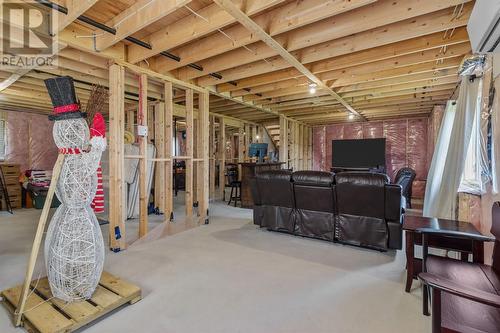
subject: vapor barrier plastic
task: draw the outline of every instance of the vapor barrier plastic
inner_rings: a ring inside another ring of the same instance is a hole
[[[39,115],[32,115],[31,119],[30,134],[30,146],[31,164],[30,168],[35,169],[48,170],[52,170],[58,155],[58,151],[53,139],[52,130],[53,126],[53,122],[48,120],[47,116]]]
[[[318,126],[313,129],[313,146],[314,170],[330,171],[332,156],[332,140],[343,139],[380,138],[385,137],[387,141],[386,150],[386,163],[387,173],[393,181],[395,175],[400,168],[407,166],[416,170],[416,179],[413,185],[413,196],[419,198],[424,197],[426,180],[428,169],[428,160],[429,156],[428,149],[429,145],[428,143],[429,139],[428,134],[435,125],[430,123],[427,118],[414,118],[398,120],[378,121],[362,123],[344,124],[335,124],[324,126]]]
[[[54,143],[52,136],[52,132],[53,122],[49,121],[47,117],[48,116],[17,112],[7,112],[7,134],[6,157],[6,162],[20,165],[21,170],[33,169],[52,170],[54,164],[57,158],[58,150]]]
[[[25,170],[29,168],[29,121],[25,114],[14,112],[7,112],[7,137],[5,159],[8,163],[16,164],[20,165],[21,170]]]
[[[397,120],[393,121],[384,121],[384,135],[386,139],[386,172],[393,181],[397,171],[401,168],[407,166],[406,146],[407,124],[407,120]]]
[[[319,126],[313,128],[313,170],[320,170],[324,171],[326,166],[325,165],[325,154],[322,152],[325,152],[325,137],[326,133],[325,130],[325,126]]]

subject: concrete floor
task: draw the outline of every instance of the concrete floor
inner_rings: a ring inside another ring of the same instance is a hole
[[[384,253],[266,231],[253,225],[251,219],[251,210],[229,207],[224,203],[216,202],[211,205],[210,223],[171,235],[165,236],[165,225],[157,222],[148,239],[133,243],[128,250],[115,254],[107,252],[105,269],[142,287],[144,299],[133,305],[125,307],[86,329],[88,333],[139,332],[231,332],[373,332],[430,332],[430,318],[421,315],[421,292],[417,281],[411,294],[404,293],[405,261],[403,251]],[[14,216],[0,212],[0,290],[22,283],[27,259],[40,211],[34,210],[18,210]],[[0,306],[0,333],[23,332],[13,327],[5,310]],[[135,235],[136,222],[127,222],[128,235]],[[35,278],[45,273],[40,263],[35,270]]]

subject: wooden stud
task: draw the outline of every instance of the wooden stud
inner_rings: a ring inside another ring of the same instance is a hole
[[[185,181],[185,204],[186,216],[191,219],[193,212],[193,163],[192,159],[194,156],[193,151],[194,139],[194,135],[193,102],[193,90],[187,88],[185,97],[186,99],[186,155],[191,158],[186,160]]]
[[[238,130],[238,162],[244,162],[245,156],[245,140],[244,135],[245,137],[244,131],[244,127],[240,127]]]
[[[244,151],[244,159],[245,161],[248,157],[249,148],[251,140],[251,128],[249,124],[245,124],[244,127],[244,146],[245,150]]]
[[[148,203],[149,193],[147,193],[147,169],[148,165],[147,156],[148,135],[144,136],[138,136],[139,149],[139,153],[142,157],[139,161],[139,237],[142,237],[146,235],[148,231]],[[137,122],[138,126],[147,126],[148,116],[148,102],[147,98],[148,82],[148,76],[142,73],[139,77],[139,108],[137,116]]]
[[[154,105],[154,122],[155,130],[154,134],[157,153],[156,155],[158,159],[163,159],[168,157],[165,154],[165,103],[161,102]],[[161,212],[165,214],[165,177],[166,179],[165,170],[165,161],[155,161],[155,189],[154,194],[155,207],[158,207]]]
[[[280,115],[279,120],[280,125],[279,136],[279,158],[280,162],[284,162],[285,163],[285,167],[288,168],[289,167],[288,154],[289,156],[288,145],[288,121],[284,115]]]
[[[172,159],[173,153],[172,149],[173,139],[173,104],[172,100],[173,94],[172,87],[172,83],[166,81],[164,85],[165,113],[165,157]],[[172,217],[173,209],[173,160],[165,162],[165,202],[164,206],[166,219],[170,219]]]
[[[125,75],[124,68],[118,65],[114,64],[109,67],[109,80],[110,84],[109,91],[109,162],[110,166],[109,183],[110,192],[109,195],[109,245],[112,250],[122,250],[126,248],[126,234],[125,225],[126,197],[125,193],[126,189],[124,182],[124,134],[125,130],[124,107],[124,89]]]
[[[210,143],[209,147],[210,153],[210,173],[209,171],[210,177],[210,198],[214,198],[215,193],[216,173],[215,175],[217,153],[215,143],[216,139],[215,122],[216,117],[212,115],[211,117],[210,115]]]
[[[294,162],[295,168],[294,166],[294,171],[297,170],[297,172],[300,168],[300,164],[299,162],[300,152],[299,146],[300,140],[300,125],[298,122],[294,122]]]
[[[224,198],[223,194],[225,189],[225,175],[226,153],[226,140],[225,121],[225,117],[220,117],[219,120],[219,162],[219,190],[221,198]]]
[[[135,110],[131,109],[130,108],[127,112],[127,131],[135,135]]]
[[[199,163],[202,167],[200,171],[201,176],[201,180],[197,185],[202,189],[199,198],[199,216],[203,219],[208,218],[209,200],[209,140],[210,132],[209,109],[209,92],[199,94],[199,120],[198,124],[200,128],[199,132],[201,144],[199,148],[199,157],[201,160]]]

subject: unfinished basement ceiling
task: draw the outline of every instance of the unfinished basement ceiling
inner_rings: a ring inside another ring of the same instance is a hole
[[[0,92],[0,110],[27,110],[45,113],[51,112],[51,104],[42,79],[56,75],[72,75],[77,81],[77,92],[84,105],[92,84],[108,84],[108,64],[110,58],[117,57],[143,67],[209,88],[214,92],[210,99],[210,111],[255,122],[276,122],[279,114],[313,125],[319,124],[350,121],[347,110],[332,93],[318,87],[314,94],[309,93],[311,80],[265,42],[221,6],[221,1],[197,0],[178,0],[174,2],[157,0],[89,0],[83,15],[115,29],[116,36],[76,20],[60,33],[59,40],[67,46],[59,53],[57,69],[33,69],[12,81],[13,72],[0,71],[0,79],[12,82]],[[474,1],[450,0],[302,0],[232,0],[234,4],[307,69],[360,115],[356,120],[371,120],[428,115],[435,104],[442,104],[454,94],[458,81],[457,70],[464,56],[471,52],[466,26]],[[138,81],[130,75],[126,81],[127,107],[134,107],[137,99]],[[152,99],[162,99],[162,85],[151,82],[148,95]],[[144,42],[150,48],[125,40],[128,35]],[[174,99],[181,104],[185,98],[180,90]],[[93,33],[99,53],[94,52]],[[65,1],[59,0],[58,4],[65,5]]]

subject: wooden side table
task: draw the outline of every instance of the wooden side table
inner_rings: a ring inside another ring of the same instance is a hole
[[[418,275],[422,270],[422,259],[415,258],[414,253],[414,249],[415,245],[422,245],[422,238],[420,229],[432,229],[452,232],[456,233],[457,237],[436,235],[428,235],[428,243],[429,247],[460,252],[461,256],[461,260],[467,261],[469,253],[472,253],[474,263],[484,263],[484,241],[465,239],[459,237],[460,233],[479,235],[483,236],[471,223],[442,219],[421,217],[419,216],[405,216],[403,227],[405,231],[406,256],[407,260],[407,269],[406,292],[410,292],[413,279],[417,279]]]

